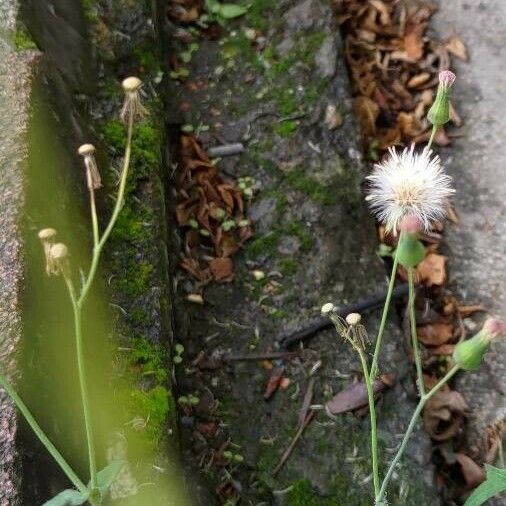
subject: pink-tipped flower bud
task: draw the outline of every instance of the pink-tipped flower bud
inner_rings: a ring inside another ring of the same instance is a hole
[[[407,215],[400,221],[399,228],[401,233],[397,249],[396,256],[399,264],[406,268],[416,267],[425,257],[425,248],[418,238],[418,234],[423,227],[422,223],[418,217],[414,215]]]
[[[399,229],[401,233],[413,234],[417,234],[422,230],[423,226],[422,222],[417,216],[413,215],[406,215],[401,221],[399,225]]]
[[[450,97],[450,90],[456,78],[455,74],[448,70],[446,70],[439,73],[439,84],[435,101],[434,102],[428,112],[427,117],[432,124],[436,127],[439,127],[445,124],[449,121]]]
[[[453,85],[456,79],[456,76],[452,71],[448,70],[444,70],[439,73],[439,84],[444,87],[449,88]]]
[[[506,323],[496,318],[488,318],[485,322],[482,328],[476,335],[469,339],[458,344],[455,348],[453,355],[455,363],[461,368],[465,370],[474,370],[478,368],[492,340],[501,336],[506,335]]]

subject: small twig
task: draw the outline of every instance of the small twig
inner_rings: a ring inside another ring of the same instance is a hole
[[[240,355],[234,355],[224,356],[223,360],[227,362],[238,361],[246,361],[253,360],[251,361],[264,360],[271,360],[287,358],[295,357],[300,355],[300,352],[281,351],[279,352],[275,352],[255,353]]]
[[[282,468],[290,456],[298,441],[302,435],[305,429],[309,424],[313,418],[315,413],[314,411],[310,411],[307,415],[305,421],[299,427],[295,435],[290,444],[281,457],[278,463],[272,473],[273,476],[276,476]]]
[[[245,149],[243,143],[233,143],[229,144],[224,144],[226,145],[212,147],[207,150],[208,155],[211,157],[223,157],[235,155],[243,153]]]
[[[301,427],[304,423],[306,419],[308,411],[310,407],[313,397],[315,378],[314,376],[311,376],[309,380],[308,384],[301,409],[299,413],[298,423],[298,427]]]
[[[279,337],[279,342],[282,347],[287,348],[302,341],[311,337],[320,331],[333,326],[332,321],[326,317],[319,317],[311,320],[303,327],[289,333],[284,334]],[[361,313],[372,309],[383,304],[386,296],[386,291],[374,294],[355,303],[347,305],[337,309],[337,314],[344,318],[349,314],[355,312]],[[408,294],[408,284],[404,283],[399,285],[393,289],[392,298],[397,299],[402,297]]]

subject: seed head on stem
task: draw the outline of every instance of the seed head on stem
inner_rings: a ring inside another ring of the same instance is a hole
[[[98,168],[94,154],[95,152],[95,147],[91,143],[87,143],[82,145],[78,148],[78,154],[83,157],[86,170],[87,185],[89,190],[92,191],[98,189],[102,186],[100,174]]]
[[[372,211],[385,226],[387,232],[397,233],[401,221],[405,216],[412,215],[420,221],[422,229],[428,231],[433,221],[443,219],[446,214],[446,203],[454,191],[451,187],[451,178],[443,172],[439,156],[432,157],[432,151],[425,149],[420,152],[415,152],[413,144],[410,148],[406,148],[400,153],[394,148],[390,148],[387,156],[382,162],[375,165],[371,175],[367,177],[369,184],[367,199]]]
[[[130,116],[132,119],[141,118],[147,113],[141,102],[140,97],[140,90],[142,86],[142,81],[136,77],[128,77],[122,81],[122,86],[124,90],[125,94],[124,102],[120,114],[121,120],[126,124],[128,123]]]
[[[51,264],[50,251],[51,247],[54,243],[55,238],[57,234],[56,230],[52,228],[46,228],[39,231],[38,236],[42,243],[43,248],[46,262],[46,271],[47,275],[51,275]]]
[[[52,245],[49,252],[49,256],[50,274],[55,276],[62,275],[65,277],[68,277],[70,272],[69,263],[68,257],[69,257],[68,249],[66,245],[62,243],[57,243]]]

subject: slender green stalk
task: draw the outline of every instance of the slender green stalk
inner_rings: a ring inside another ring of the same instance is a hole
[[[423,377],[423,371],[416,325],[415,302],[415,296],[413,268],[409,266],[408,271],[409,297],[408,303],[412,345],[417,374],[417,385],[421,397],[425,394],[425,389]]]
[[[78,306],[75,292],[72,281],[69,277],[65,276],[65,280],[72,303],[74,317],[75,331],[76,351],[81,398],[83,409],[88,451],[90,479],[92,489],[97,488],[97,474],[96,455],[93,430],[91,419],[91,412],[89,404],[89,397],[84,358],[82,339],[82,327],[81,308]]]
[[[439,128],[435,125],[433,125],[431,133],[427,146],[427,150],[429,150],[431,147],[434,139],[438,129]]]
[[[77,302],[77,307],[82,307],[92,285],[98,266],[102,250],[116,222],[123,205],[124,197],[130,162],[131,152],[131,145],[133,129],[134,117],[132,112],[130,112],[128,121],[127,134],[127,139],[118,193],[114,209],[109,222],[102,236],[93,250],[93,256],[89,272]]]
[[[93,235],[94,243],[94,248],[96,248],[98,244],[99,240],[99,236],[98,219],[96,210],[96,206],[94,190],[90,189],[89,191],[90,195],[90,207],[92,222]]]
[[[378,372],[378,365],[380,350],[381,350],[382,340],[384,333],[389,309],[393,290],[395,283],[396,274],[398,265],[397,250],[394,256],[392,269],[387,293],[381,319],[377,337],[375,347],[370,373],[371,381],[374,381]]]
[[[428,400],[444,385],[452,378],[459,369],[459,368],[456,364],[430,391],[422,395],[409,423],[400,446],[384,478],[380,491],[375,500],[377,504],[382,502],[385,496],[386,490],[396,467],[404,452],[408,442],[412,434],[418,418]]]
[[[1,372],[0,375],[0,384],[11,398],[36,435],[54,459],[59,465],[69,479],[80,492],[87,495],[88,490],[86,486],[79,478],[61,454],[47,436],[36,421],[26,405],[24,403],[17,393]]]
[[[378,453],[377,432],[377,425],[374,396],[373,383],[369,373],[366,357],[360,346],[356,346],[357,350],[359,354],[362,365],[365,383],[367,392],[371,427],[371,451],[372,457],[373,479],[375,497],[378,496],[380,490],[379,467]]]

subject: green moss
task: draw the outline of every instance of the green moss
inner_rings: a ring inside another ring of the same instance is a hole
[[[281,273],[285,276],[290,276],[296,273],[299,265],[297,261],[292,258],[284,258],[279,261],[280,266],[280,269]]]
[[[131,176],[129,179],[128,192],[134,191],[135,186],[134,181],[148,177],[159,170],[161,162],[161,134],[149,118],[135,126],[132,142]],[[104,139],[108,146],[118,154],[123,153],[126,140],[126,130],[123,124],[118,119],[111,119],[105,123],[103,130]]]
[[[298,127],[298,122],[293,120],[288,120],[275,124],[273,128],[274,132],[282,137],[291,137],[296,131]]]
[[[301,168],[295,168],[286,175],[286,180],[290,186],[300,191],[305,193],[313,200],[324,205],[331,205],[336,203],[337,199],[337,191],[332,184],[324,184],[314,179],[307,175],[307,171]]]
[[[309,480],[303,479],[294,483],[287,496],[287,506],[346,506],[341,504],[334,499],[318,497]]]
[[[166,381],[167,377],[167,360],[166,351],[164,347],[160,345],[154,345],[145,338],[139,337],[134,339],[129,358],[131,365],[132,365],[139,369],[141,376],[150,376],[158,383],[162,383]]]
[[[272,231],[262,236],[258,237],[248,243],[247,248],[248,254],[252,257],[257,257],[262,254],[269,255],[275,254],[280,239],[280,235],[278,231]]]
[[[278,3],[274,0],[256,0],[250,3],[250,7],[246,15],[246,20],[252,27],[262,31],[266,30],[269,26],[272,20],[272,14],[273,8],[275,8]]]
[[[145,293],[149,288],[150,284],[150,280],[154,270],[154,266],[150,263],[145,261],[137,262],[133,258],[128,270],[121,279],[116,281],[116,287],[119,289],[124,291],[129,297],[138,297]]]
[[[308,233],[304,224],[299,222],[291,222],[287,224],[278,224],[268,233],[255,239],[248,244],[247,249],[248,256],[255,258],[261,255],[274,256],[277,252],[277,248],[279,244],[280,240],[283,236],[293,236],[298,238],[300,242],[302,251],[306,252],[310,250],[312,245],[312,236]]]
[[[145,429],[150,441],[153,445],[157,444],[163,436],[163,428],[169,414],[175,408],[171,407],[173,403],[171,394],[165,387],[158,385],[151,389],[146,391],[139,389],[133,389],[131,393],[131,410],[133,415],[141,418],[145,421],[146,425]]]
[[[15,48],[19,51],[24,50],[37,49],[37,46],[24,26],[19,26],[15,33],[14,32],[13,40]]]

